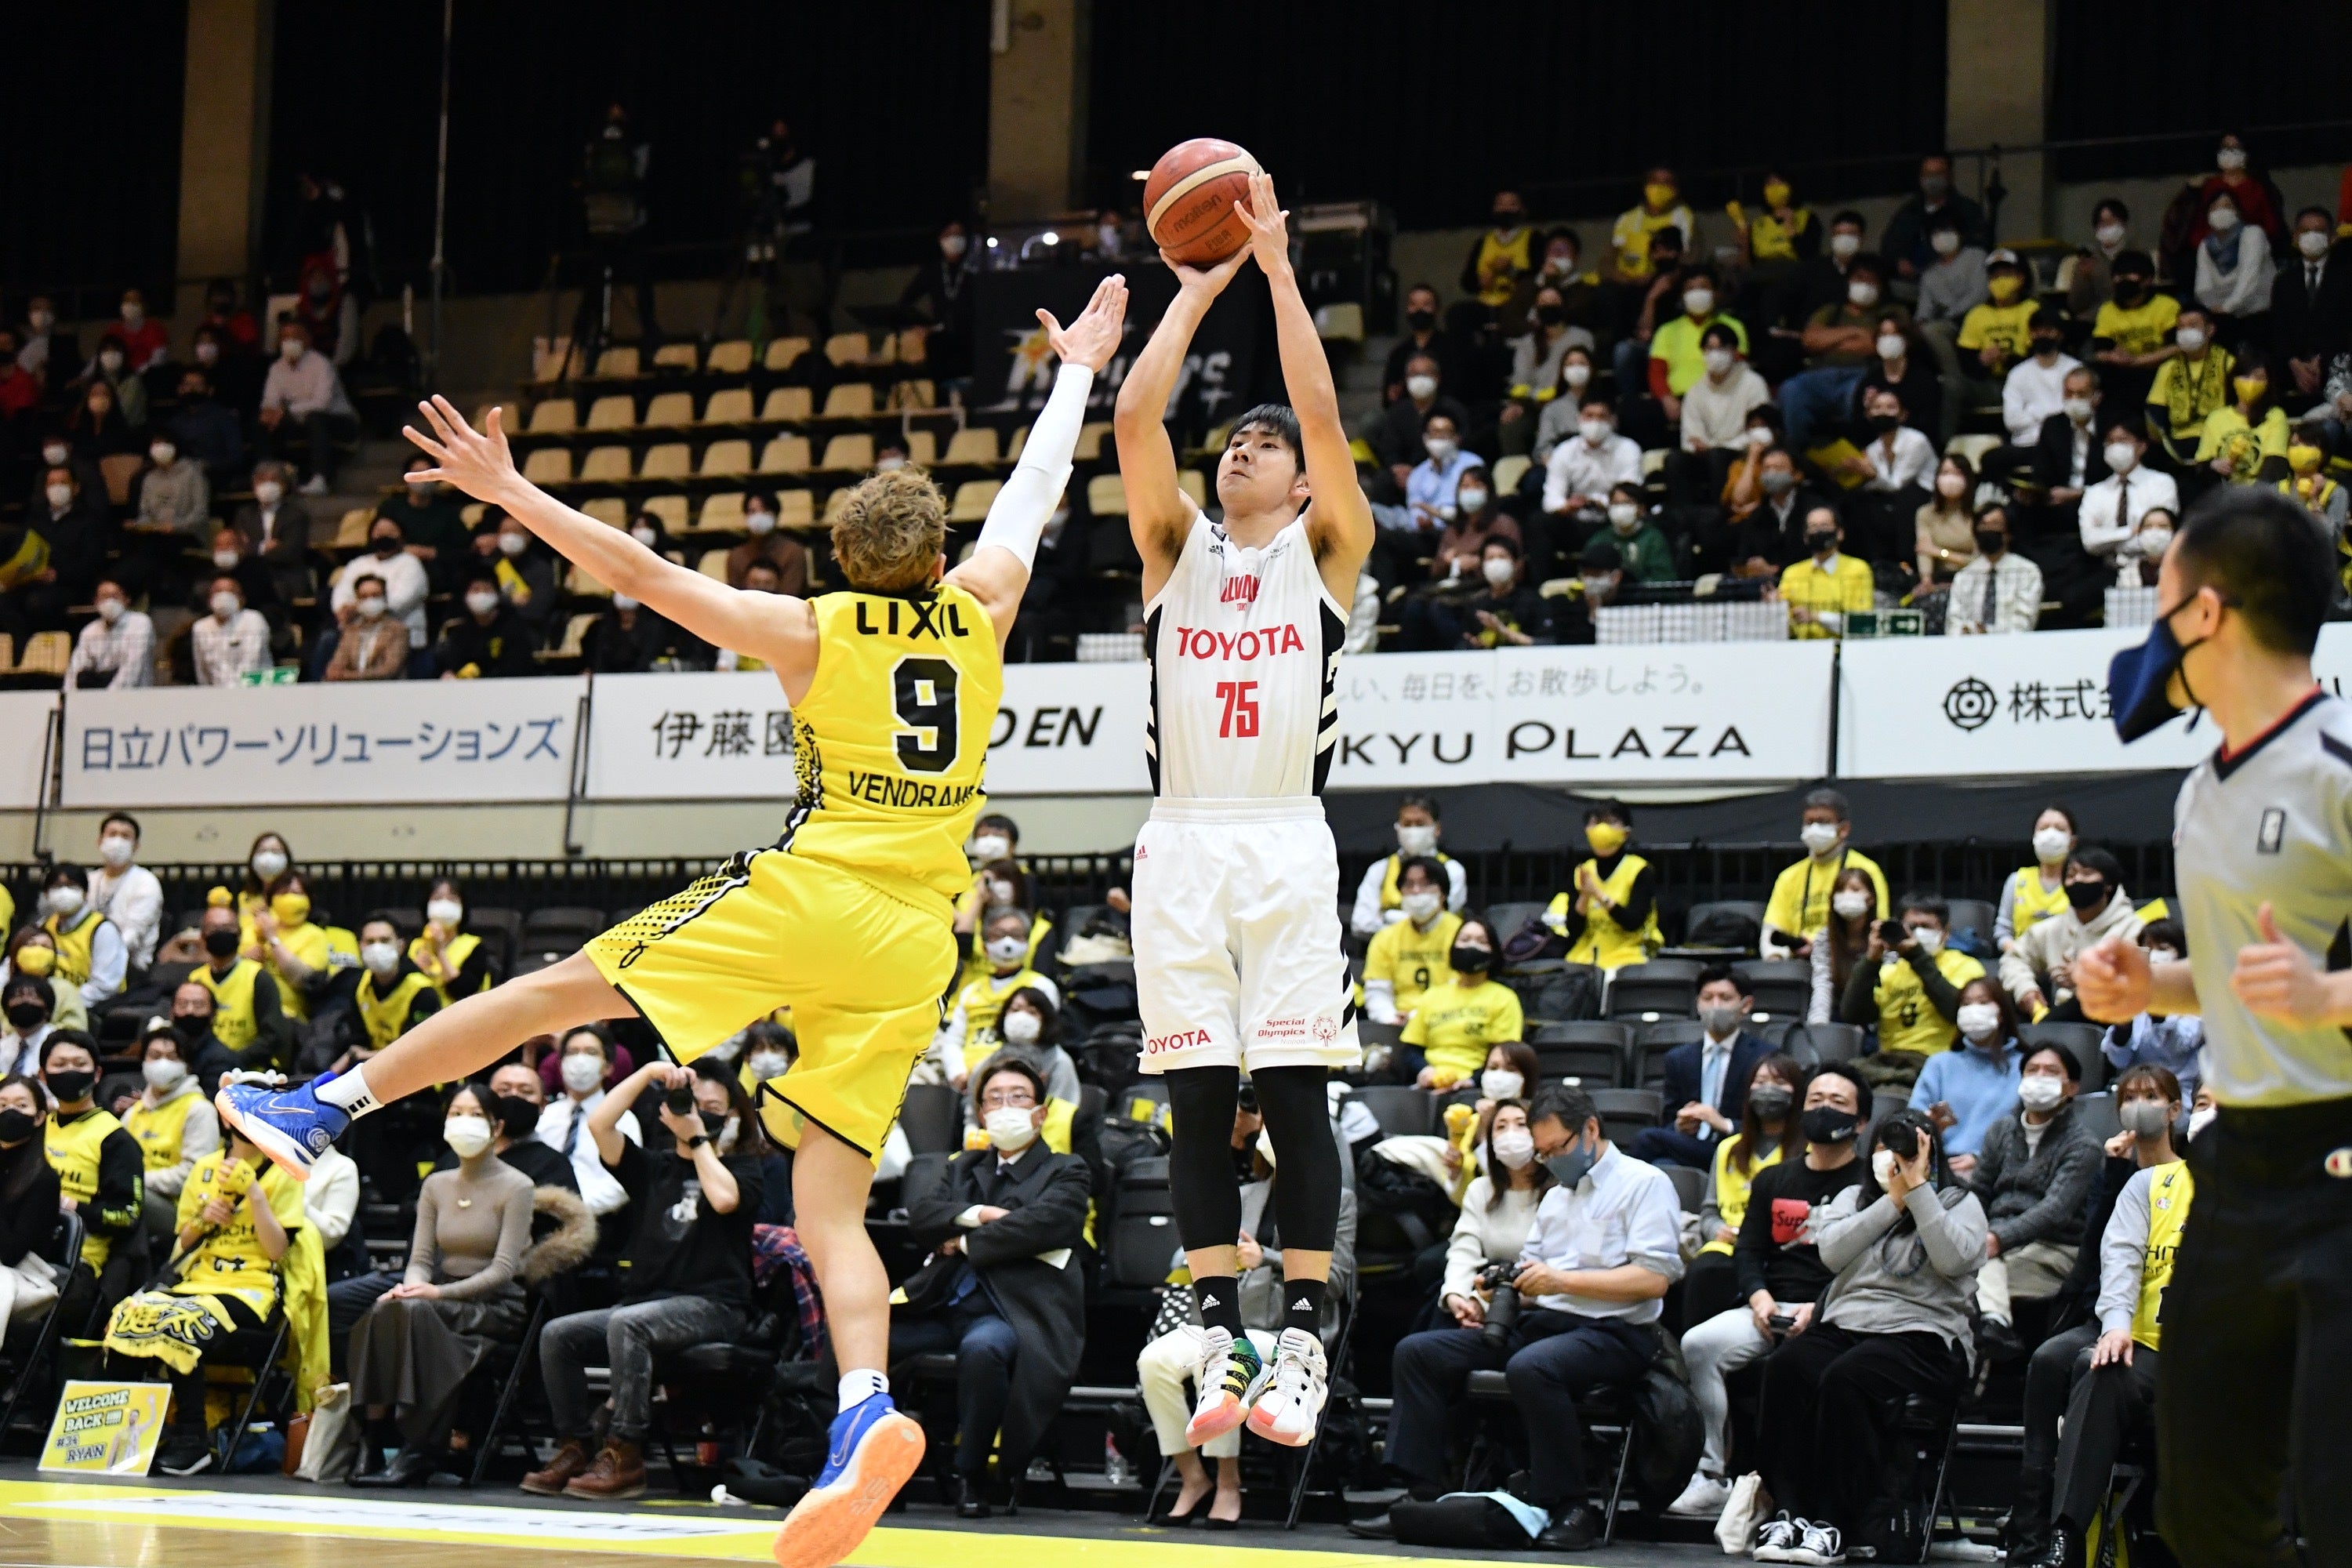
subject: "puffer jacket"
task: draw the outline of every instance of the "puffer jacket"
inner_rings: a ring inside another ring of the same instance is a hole
[[[2069,1100],[2044,1125],[2038,1147],[2030,1152],[2020,1110],[2001,1117],[1988,1129],[1969,1184],[1985,1207],[1991,1230],[2005,1250],[2039,1240],[2071,1246],[2078,1243],[2086,1195],[2105,1154],[2084,1128]]]

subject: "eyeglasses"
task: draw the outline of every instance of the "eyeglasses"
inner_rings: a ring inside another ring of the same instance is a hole
[[[980,1101],[983,1110],[1010,1109],[1032,1110],[1035,1108],[1036,1102],[1034,1091],[1025,1088],[987,1091]]]

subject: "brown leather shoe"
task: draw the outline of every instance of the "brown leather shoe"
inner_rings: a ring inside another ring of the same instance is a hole
[[[586,1470],[573,1477],[563,1489],[565,1495],[603,1500],[623,1500],[637,1497],[646,1490],[646,1472],[637,1444],[611,1440],[599,1452]]]
[[[542,1497],[562,1495],[569,1482],[589,1468],[592,1455],[584,1440],[566,1439],[546,1467],[527,1474],[520,1483],[521,1490]]]

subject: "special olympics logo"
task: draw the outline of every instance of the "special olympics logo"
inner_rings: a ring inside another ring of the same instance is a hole
[[[1948,722],[1964,731],[1974,731],[1990,721],[1999,710],[1999,697],[1992,688],[1971,675],[1964,678],[1950,688],[1943,700],[1942,710]]]
[[[1339,1030],[1339,1026],[1337,1021],[1328,1016],[1318,1016],[1312,1022],[1311,1030],[1318,1041],[1327,1044],[1336,1039]]]

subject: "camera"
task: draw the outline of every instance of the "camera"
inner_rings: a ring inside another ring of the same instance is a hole
[[[697,1105],[690,1087],[681,1086],[669,1089],[665,1092],[664,1102],[666,1107],[672,1114],[682,1118],[693,1116],[697,1110]]]
[[[1910,931],[1897,920],[1884,920],[1879,924],[1879,933],[1884,942],[1890,947],[1895,947],[1909,940],[1911,935]]]
[[[1906,1163],[1916,1157],[1920,1145],[1920,1127],[1916,1117],[1896,1112],[1881,1124],[1878,1134],[1880,1145],[1892,1152]]]
[[[1476,1283],[1490,1292],[1481,1332],[1483,1345],[1491,1351],[1505,1351],[1522,1308],[1522,1299],[1515,1284],[1520,1266],[1515,1262],[1498,1262],[1486,1265],[1477,1276]]]

